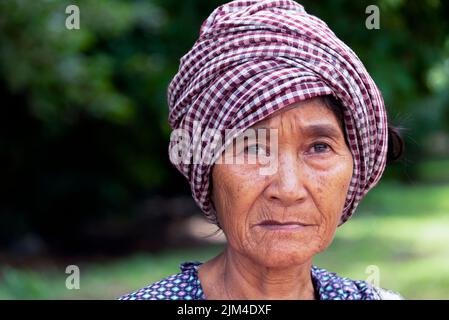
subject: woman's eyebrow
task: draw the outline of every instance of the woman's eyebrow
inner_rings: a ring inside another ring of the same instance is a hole
[[[331,125],[323,124],[316,124],[312,125],[308,125],[303,128],[304,132],[309,136],[323,136],[337,139],[342,136],[341,135],[340,131],[338,129]]]
[[[332,125],[328,124],[313,124],[311,125],[306,125],[302,127],[301,131],[302,131],[308,136],[324,136],[337,139],[341,137],[341,132],[336,128]],[[271,129],[275,129],[270,127],[262,126],[257,126],[257,125],[252,128],[256,131],[260,129],[269,131]]]

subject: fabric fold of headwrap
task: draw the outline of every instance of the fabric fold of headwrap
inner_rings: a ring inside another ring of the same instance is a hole
[[[233,1],[216,8],[201,26],[199,36],[190,51],[181,58],[179,70],[168,87],[169,126],[178,132],[176,139],[172,139],[169,146],[170,160],[189,181],[194,199],[209,220],[216,224],[216,214],[210,200],[211,169],[217,157],[231,141],[247,128],[269,116],[274,112],[294,103],[322,95],[332,95],[342,103],[346,134],[354,162],[353,173],[340,221],[340,225],[349,219],[366,193],[377,184],[385,168],[387,149],[387,115],[380,91],[355,53],[335,35],[323,21],[307,13],[301,5],[291,0],[252,0],[246,1]],[[223,132],[230,129],[223,142],[207,132]],[[181,162],[178,157],[180,145],[184,148]],[[192,161],[199,154],[200,161]],[[211,151],[201,153],[199,149]]]

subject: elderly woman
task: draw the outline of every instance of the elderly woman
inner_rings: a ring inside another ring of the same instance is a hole
[[[375,287],[364,281],[347,279],[312,265],[312,258],[330,245],[337,227],[349,219],[366,193],[378,183],[388,161],[396,160],[402,152],[403,143],[397,131],[388,127],[387,116],[381,93],[354,52],[334,35],[323,21],[306,13],[302,6],[291,0],[232,1],[217,8],[201,26],[199,38],[189,52],[182,57],[179,70],[169,86],[169,122],[173,130],[170,145],[170,160],[190,182],[194,199],[209,220],[219,226],[227,238],[227,246],[221,254],[205,263],[189,262],[181,264],[181,271],[120,299],[347,299],[397,299],[401,296],[391,291]]]

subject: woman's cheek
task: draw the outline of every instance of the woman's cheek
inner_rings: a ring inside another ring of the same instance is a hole
[[[353,166],[352,157],[348,156],[336,156],[332,158],[326,163],[320,165],[322,166],[309,166],[311,169],[309,174],[316,177],[320,187],[324,190],[327,195],[343,195],[345,198],[347,191],[352,176]]]
[[[259,192],[263,189],[263,184],[266,178],[259,175],[254,165],[225,165],[222,167],[217,167],[213,173],[214,193],[214,202],[216,202],[219,208],[219,212],[224,216],[219,217],[220,223],[225,229],[224,231],[228,233],[228,236],[245,233],[246,225],[248,219],[247,214],[253,204],[256,200]]]
[[[352,167],[353,163],[351,158],[341,156],[334,158],[333,164],[322,165],[317,169],[318,166],[308,166],[307,179],[312,182],[309,186],[312,198],[319,213],[320,227],[317,232],[320,244],[320,250],[324,250],[332,241],[341,216],[352,175]]]

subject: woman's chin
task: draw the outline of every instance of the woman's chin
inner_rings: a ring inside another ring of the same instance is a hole
[[[267,268],[282,269],[297,266],[299,266],[309,262],[310,261],[312,257],[308,257],[288,256],[285,256],[281,257],[269,257],[265,259],[260,259],[260,264]]]
[[[312,250],[306,250],[295,247],[286,248],[281,246],[277,248],[272,248],[265,250],[261,250],[262,254],[258,254],[254,257],[258,264],[264,266],[268,268],[286,268],[301,265],[310,262],[314,255],[314,251],[313,253]]]

